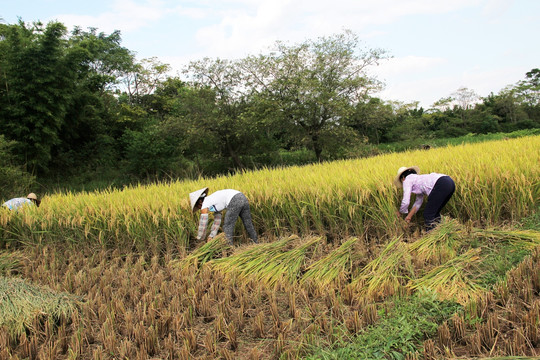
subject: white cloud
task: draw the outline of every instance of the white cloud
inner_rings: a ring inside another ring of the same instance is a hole
[[[472,90],[480,96],[485,97],[492,93],[496,94],[505,87],[516,83],[524,77],[523,69],[515,67],[507,67],[489,71],[475,71],[468,69],[456,75],[452,74],[427,78],[417,77],[413,76],[407,79],[401,81],[389,82],[385,90],[376,95],[385,100],[396,100],[406,102],[418,101],[422,107],[429,108],[436,101],[449,96],[457,90],[463,87]]]
[[[379,76],[394,76],[398,74],[405,74],[409,75],[413,73],[422,73],[427,71],[431,68],[447,63],[446,59],[434,57],[406,56],[407,57],[396,58],[392,58],[382,62],[378,67],[373,69],[373,72]]]
[[[329,34],[341,32],[345,28],[353,30],[365,39],[374,36],[375,32],[369,29],[369,33],[363,34],[367,26],[391,23],[404,16],[418,14],[438,14],[475,6],[487,0],[365,0],[359,1],[339,0],[233,0],[226,2],[231,5],[226,12],[222,10],[220,22],[201,26],[197,31],[196,36],[198,44],[209,54],[220,57],[240,57],[248,53],[259,52],[267,48],[277,40],[296,42]]]
[[[487,2],[486,2],[484,6],[482,11],[483,15],[489,18],[494,19],[498,18],[506,12],[511,7],[515,0],[492,0]]]
[[[68,14],[60,14],[55,16],[54,19],[63,22],[69,29],[74,26],[78,26],[84,29],[91,27],[98,28],[99,31],[110,32],[115,30],[119,30],[123,33],[135,30],[147,26],[163,17],[168,11],[162,7],[162,2],[151,0],[146,1],[142,4],[134,0],[115,0],[109,10],[102,13],[96,16]]]
[[[425,29],[425,36],[414,38],[415,46],[410,48],[399,44],[403,56],[382,62],[380,66],[370,70],[388,86],[380,95],[384,100],[418,101],[425,107],[465,86],[483,97],[524,78],[524,73],[534,67],[537,51],[531,47],[523,46],[516,39],[528,39],[537,27],[530,4],[524,5],[525,1],[502,0],[252,0],[114,0],[93,16],[65,14],[54,17],[69,26],[94,27],[106,32],[120,30],[124,39],[129,39],[131,51],[140,52],[145,44],[152,43],[148,57],[163,49],[160,60],[176,68],[203,57],[237,58],[267,50],[277,40],[293,43],[341,32],[344,29],[350,29],[362,39],[370,39],[376,48],[378,39],[393,40],[391,31],[402,31],[405,36],[423,31],[422,18],[447,20],[442,15],[449,14],[452,18],[463,17],[462,25],[471,34],[482,33],[487,22],[518,22],[516,16],[529,16],[530,24],[522,21],[528,32],[515,27],[504,29],[505,33],[494,33],[501,25],[490,29],[489,36],[468,48],[465,40],[458,46],[461,34],[458,30],[445,48],[435,42],[445,29],[434,27]],[[521,35],[512,36],[512,43],[505,44],[506,36],[513,30],[522,31]],[[166,34],[152,34],[153,29],[165,27],[169,27]],[[400,20],[400,28],[396,30],[394,25]],[[152,36],[162,42],[152,41]]]

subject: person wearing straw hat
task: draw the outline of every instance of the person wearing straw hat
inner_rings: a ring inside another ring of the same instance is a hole
[[[17,210],[23,206],[28,205],[34,205],[34,204],[38,207],[40,206],[41,200],[38,199],[35,193],[29,193],[26,198],[22,197],[18,198],[14,198],[7,201],[2,204],[2,206],[7,208],[11,210]]]
[[[406,214],[405,221],[409,223],[414,215],[422,206],[424,195],[428,196],[428,200],[424,210],[424,219],[426,228],[428,231],[434,228],[440,221],[441,217],[440,212],[450,199],[455,191],[455,184],[452,178],[448,175],[437,173],[424,174],[420,175],[420,170],[418,166],[400,167],[397,172],[397,176],[394,179],[395,186],[399,188],[403,188],[403,198],[397,215]],[[410,198],[413,193],[416,195],[416,199],[409,213],[408,209],[410,202]]]
[[[238,217],[240,217],[250,237],[254,243],[257,243],[258,237],[252,222],[250,210],[249,202],[245,195],[238,190],[230,189],[219,190],[208,196],[208,187],[197,190],[189,194],[191,206],[193,212],[200,210],[201,212],[198,230],[197,240],[204,239],[208,222],[209,213],[214,213],[214,220],[209,237],[210,240],[215,237],[221,224],[222,216],[222,211],[226,210],[223,228],[226,236],[231,245],[233,245],[233,236],[235,224]]]

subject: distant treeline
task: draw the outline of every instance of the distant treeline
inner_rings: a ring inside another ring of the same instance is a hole
[[[463,87],[426,110],[415,103],[388,102],[374,96],[382,87],[380,81],[370,75],[369,70],[388,57],[382,49],[363,49],[356,35],[349,31],[292,45],[277,42],[270,51],[236,60],[201,59],[186,66],[181,76],[169,76],[170,67],[154,58],[137,61],[133,52],[122,46],[120,32],[108,34],[77,28],[70,32],[59,22],[27,24],[21,21],[16,24],[0,24],[0,198],[5,199],[41,186],[40,191],[51,192],[60,189],[76,190],[158,180],[212,176],[244,169],[301,164],[317,161],[366,156],[383,151],[399,150],[401,144],[429,145],[435,139],[540,128],[540,70],[536,68],[526,73],[523,79],[495,94],[480,99],[472,90]]]

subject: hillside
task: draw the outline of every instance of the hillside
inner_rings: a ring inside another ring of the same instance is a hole
[[[45,196],[41,207],[18,213],[0,212],[0,297],[0,358],[101,359],[124,358],[213,358],[236,359],[287,358],[337,359],[344,358],[462,358],[498,356],[540,356],[540,233],[538,227],[538,208],[540,204],[540,136],[383,155],[366,159],[245,173],[236,175],[91,193]],[[188,193],[200,187],[241,189],[251,201],[254,221],[260,236],[260,244],[249,244],[241,226],[236,227],[239,246],[230,247],[221,235],[206,244],[194,241],[198,218],[189,211]],[[421,216],[408,228],[395,214],[401,195],[390,183],[398,167],[415,164],[424,170],[452,174],[458,187],[447,207],[443,224],[428,234],[421,230]]]

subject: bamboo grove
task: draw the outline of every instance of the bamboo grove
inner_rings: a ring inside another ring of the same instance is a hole
[[[521,219],[537,211],[540,201],[540,136],[517,139],[387,155],[361,160],[332,162],[303,167],[248,172],[237,175],[95,193],[52,195],[43,199],[42,207],[18,213],[1,212],[0,291],[0,359],[138,359],[159,358],[182,359],[292,359],[377,358],[410,359],[467,358],[483,356],[540,356],[540,232],[516,227]],[[251,201],[254,222],[261,235],[261,244],[249,244],[238,228],[241,246],[231,247],[221,235],[206,243],[194,242],[197,219],[189,210],[188,192],[205,186],[211,191],[227,187],[241,189]],[[435,171],[451,174],[458,187],[441,224],[429,234],[420,233],[418,223],[405,229],[395,215],[400,198],[390,182],[398,166],[416,164],[425,172]],[[400,311],[401,301],[414,301],[414,315],[426,307],[430,321],[409,320],[408,329],[415,323],[429,324],[406,335],[389,325],[405,316]]]

